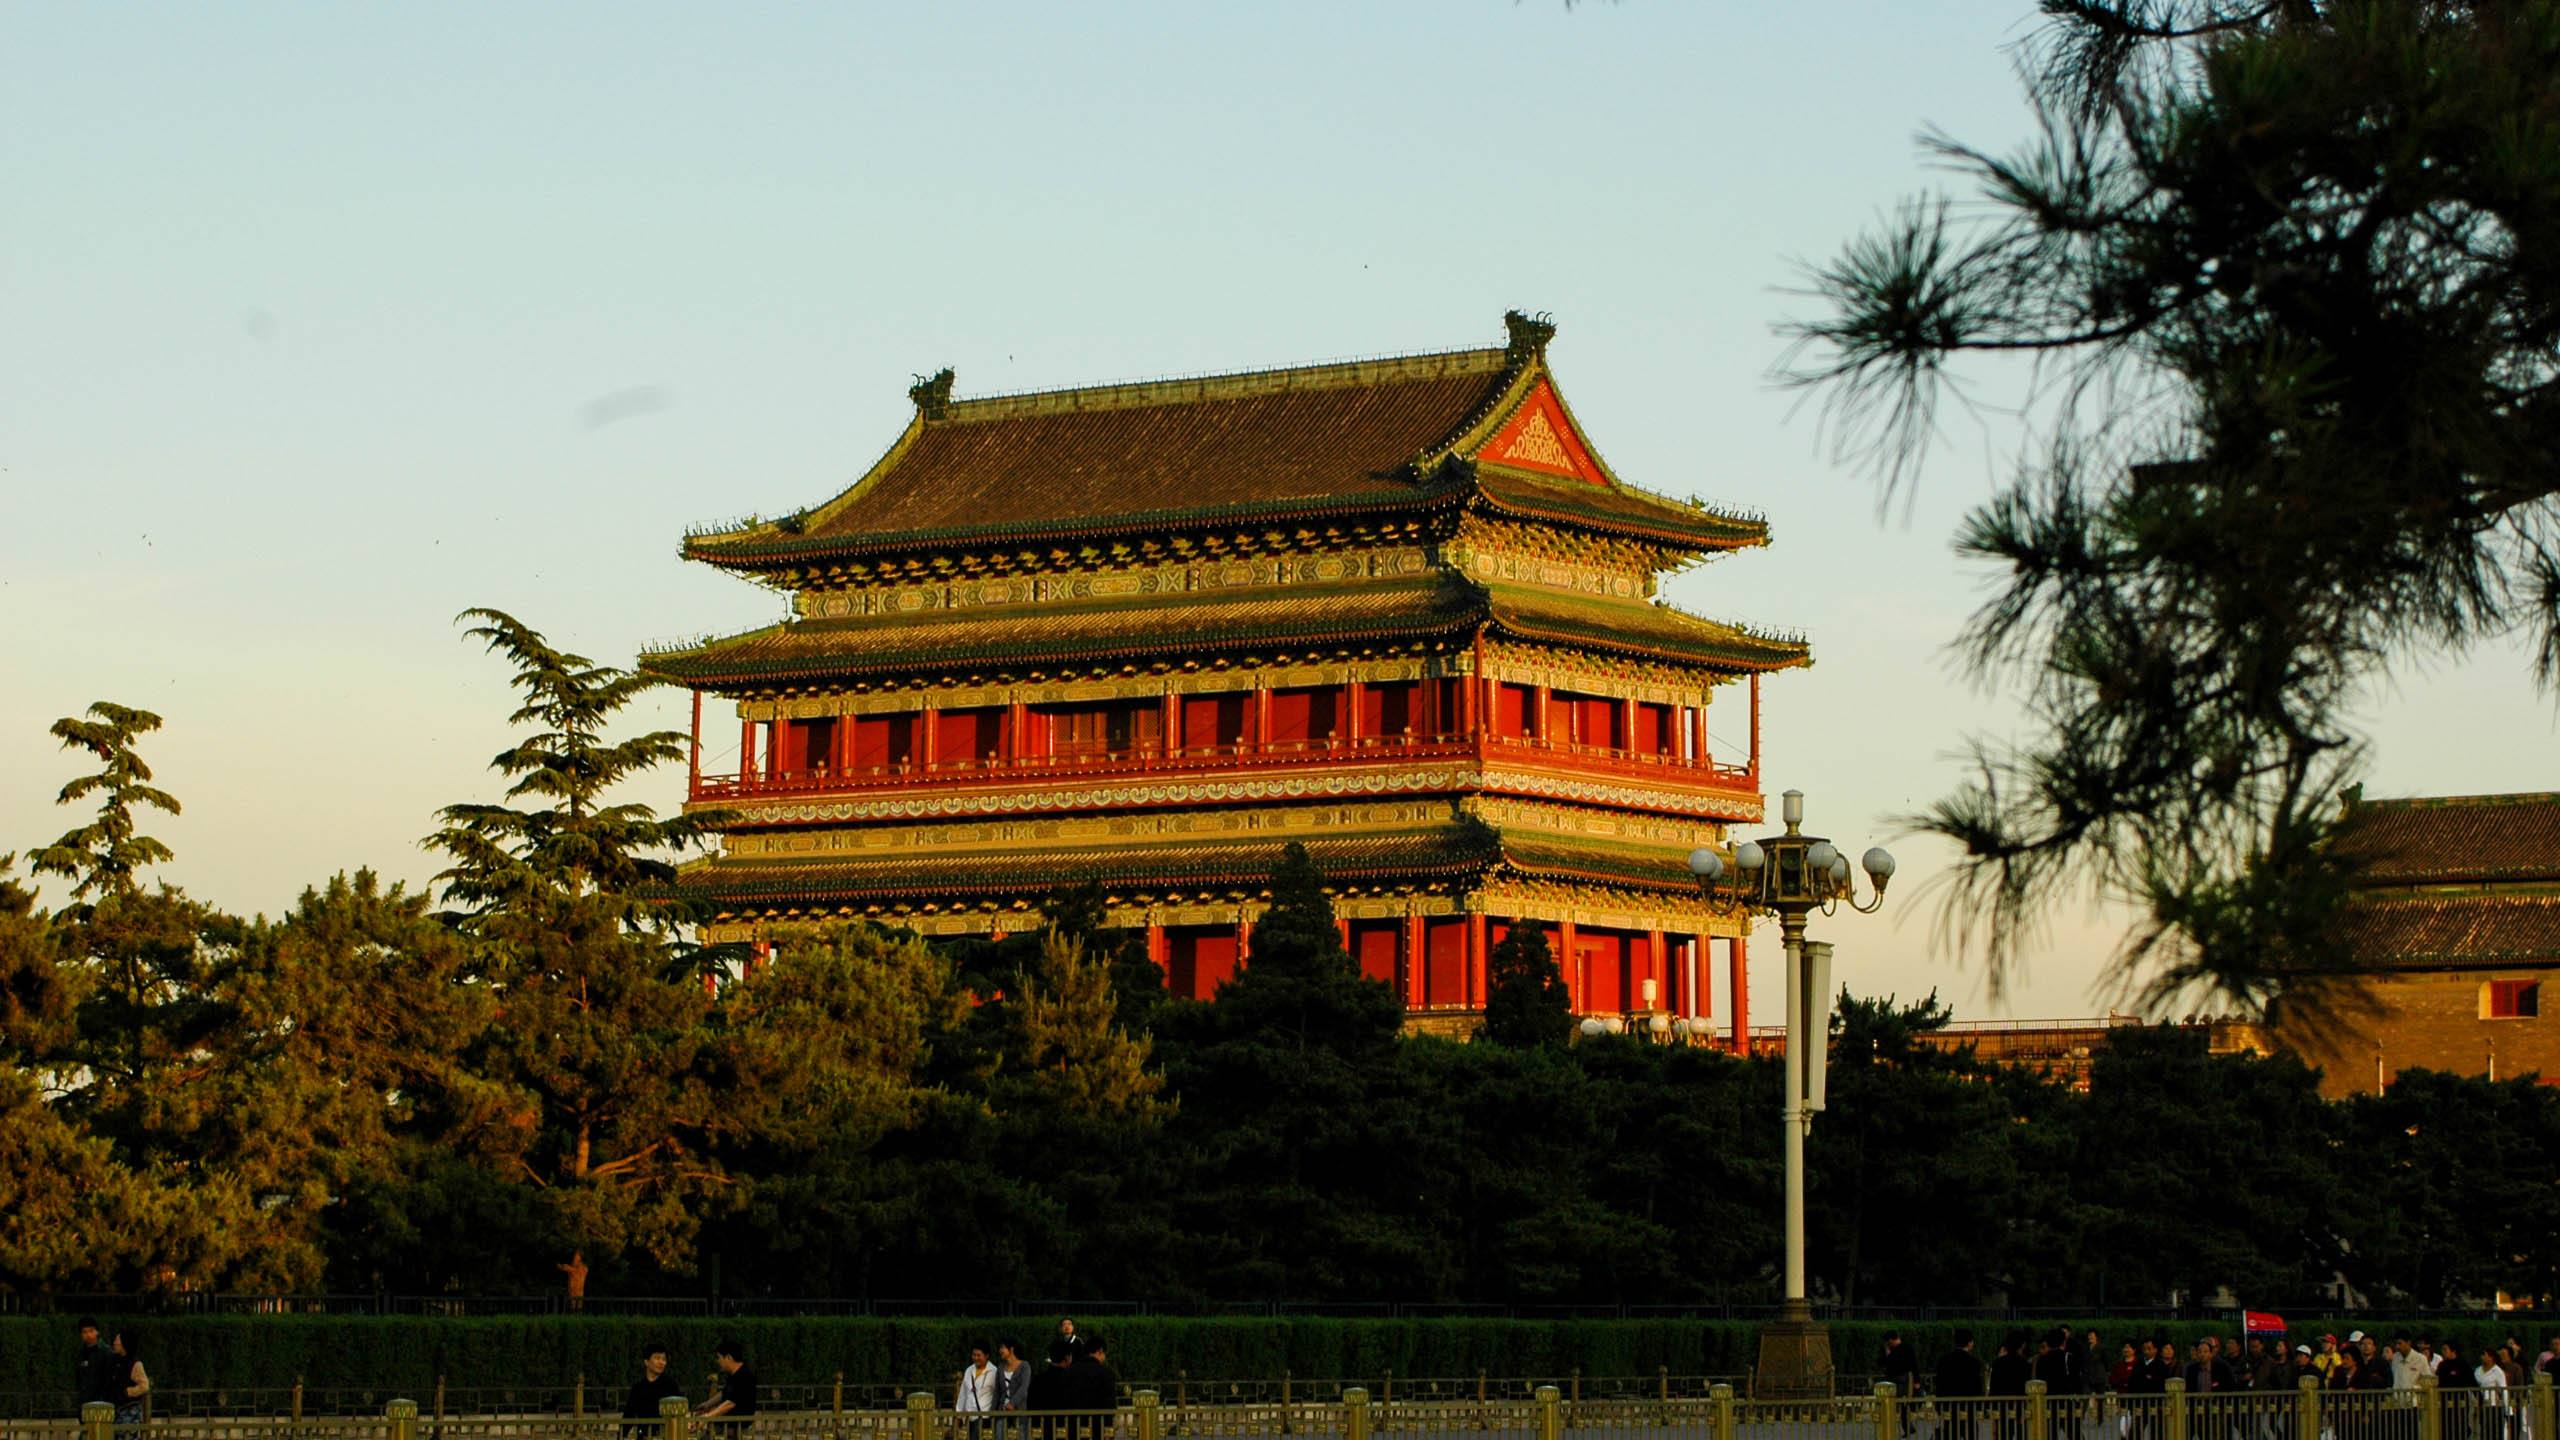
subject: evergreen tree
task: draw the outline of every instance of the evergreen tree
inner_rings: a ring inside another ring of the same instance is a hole
[[[2215,988],[2253,1006],[2349,961],[2337,940],[2333,794],[2361,765],[2351,714],[2394,675],[2519,631],[2533,636],[2541,681],[2560,673],[2560,296],[2549,257],[2560,252],[2560,0],[2475,5],[2391,0],[2047,0],[2048,30],[2028,56],[2043,133],[2010,157],[1933,140],[1931,150],[1978,186],[1982,204],[1925,200],[1815,274],[1829,313],[1795,328],[1807,347],[1800,379],[1828,388],[1854,444],[1874,440],[1891,484],[1925,453],[1936,396],[1967,354],[2033,356],[2054,430],[2029,442],[2018,480],[1967,520],[1957,548],[2007,574],[1962,643],[1978,671],[2019,675],[2038,723],[2024,745],[1979,747],[1977,778],[1921,817],[1965,852],[1944,912],[2001,970],[2050,905],[2090,883],[2147,909],[2121,957],[2162,1008],[2184,988]]]
[[[1117,1116],[1146,1122],[1156,1116],[1161,1078],[1148,1069],[1150,1042],[1120,1030],[1109,968],[1087,957],[1084,944],[1054,926],[1043,932],[1043,982],[1023,998],[1021,1024],[1024,1041],[1020,1071],[999,1093],[1036,1118],[1043,1111],[1085,1117]]]
[[[1487,993],[1481,1037],[1493,1043],[1518,1048],[1565,1044],[1572,1034],[1571,992],[1548,944],[1543,925],[1516,922],[1493,948],[1487,963]]]
[[[169,848],[157,839],[139,834],[134,810],[145,807],[176,816],[182,808],[173,796],[151,784],[152,772],[134,747],[139,737],[162,727],[160,715],[100,700],[89,707],[88,718],[64,717],[50,728],[66,749],[85,749],[103,763],[101,771],[75,778],[61,789],[56,803],[68,805],[94,794],[102,795],[97,815],[89,824],[69,832],[30,857],[32,872],[72,878],[74,897],[126,895],[138,891],[140,870],[171,858]]]
[[[709,1083],[703,1056],[708,1002],[669,935],[678,918],[653,887],[673,881],[672,853],[702,837],[699,820],[658,818],[647,805],[609,802],[613,786],[681,755],[684,736],[666,731],[609,741],[607,727],[653,681],[553,648],[541,635],[499,611],[480,609],[467,635],[510,660],[521,702],[509,720],[537,732],[494,757],[491,767],[510,779],[505,799],[533,805],[455,804],[442,810],[443,826],[426,842],[453,862],[438,878],[457,924],[477,943],[487,985],[501,997],[496,1017],[469,1057],[480,1073],[520,1094],[520,1121],[507,1156],[507,1167],[533,1187],[572,1251],[558,1264],[573,1297],[583,1295],[593,1263],[637,1253],[670,1272],[690,1271],[700,1198],[730,1184],[706,1145],[731,1103]]]

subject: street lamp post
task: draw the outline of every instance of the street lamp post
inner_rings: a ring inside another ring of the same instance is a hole
[[[1830,914],[1842,901],[1863,914],[1878,909],[1895,866],[1891,854],[1877,846],[1861,857],[1873,891],[1863,905],[1855,897],[1849,859],[1826,839],[1802,834],[1803,792],[1790,789],[1781,796],[1785,833],[1735,845],[1730,857],[1712,848],[1699,848],[1688,861],[1711,905],[1728,913],[1775,914],[1782,925],[1787,1043],[1782,1132],[1785,1168],[1784,1289],[1781,1317],[1762,1336],[1754,1389],[1764,1399],[1830,1395],[1835,1374],[1827,1331],[1813,1320],[1807,1291],[1805,1251],[1805,1142],[1813,1114],[1824,1107],[1830,992],[1830,944],[1806,940],[1806,918],[1816,910]]]

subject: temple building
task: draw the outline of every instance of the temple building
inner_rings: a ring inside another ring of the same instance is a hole
[[[2529,1074],[2560,1082],[2560,991],[2551,1017],[2543,1015],[2541,986],[2560,977],[2560,795],[2545,793],[2369,800],[2351,792],[2335,845],[2356,864],[2343,937],[2361,972],[2344,1002],[2310,1014],[2278,1009],[2273,1028],[2276,1040],[2322,1070],[2324,1094],[2381,1091],[2404,1070],[2419,1068],[2510,1079]]]
[[[683,885],[712,904],[711,938],[740,940],[851,916],[943,934],[1026,930],[1052,888],[1092,880],[1106,887],[1113,923],[1143,928],[1176,993],[1205,998],[1244,960],[1280,849],[1302,840],[1326,875],[1351,953],[1402,996],[1418,1028],[1458,1027],[1484,1001],[1488,950],[1516,923],[1547,927],[1583,1015],[1706,1018],[1716,960],[1730,966],[1731,1025],[1748,1033],[1744,920],[1703,906],[1684,856],[1761,815],[1758,677],[1809,661],[1802,639],[1689,615],[1660,602],[1661,576],[1769,540],[1764,520],[1636,489],[1610,470],[1565,403],[1546,361],[1554,326],[1513,313],[1499,348],[961,400],[948,370],[913,388],[914,419],[856,484],[814,509],[686,537],[684,555],[788,593],[790,619],[760,630],[644,654],[643,668],[695,692],[689,810],[726,812],[722,853],[684,869]],[[706,699],[737,726],[735,767],[704,767]],[[1707,719],[1720,690],[1719,733],[1735,740],[1713,754]]]

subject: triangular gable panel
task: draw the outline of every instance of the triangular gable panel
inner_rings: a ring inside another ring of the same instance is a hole
[[[1541,380],[1494,436],[1475,451],[1472,459],[1606,486],[1611,483],[1568,418],[1548,382]]]

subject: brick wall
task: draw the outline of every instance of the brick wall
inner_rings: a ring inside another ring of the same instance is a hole
[[[2404,1069],[2423,1068],[2509,1079],[2532,1072],[2560,1079],[2560,967],[2531,967],[2402,973],[2362,981],[2327,1006],[2308,1007],[2291,1001],[2274,1029],[2278,1043],[2323,1070],[2322,1091],[2330,1097],[2374,1092],[2381,1080]],[[2482,989],[2492,981],[2544,981],[2542,1016],[2516,1019],[2482,1019]]]

